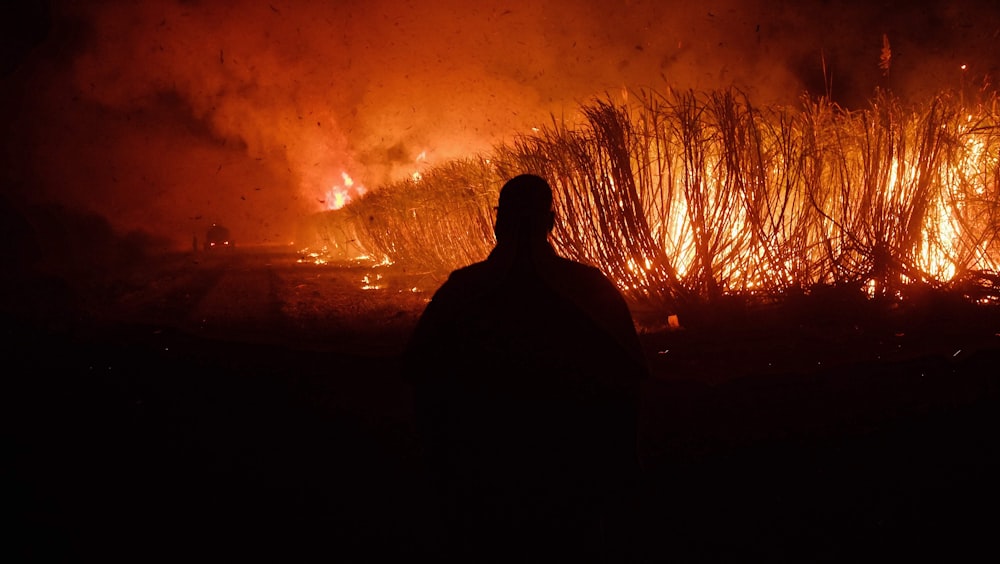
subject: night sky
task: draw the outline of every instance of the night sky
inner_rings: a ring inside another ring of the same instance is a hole
[[[1000,6],[994,0],[956,0],[931,2],[737,1],[668,2],[649,0],[532,2],[406,1],[160,1],[24,4],[3,17],[2,115],[4,130],[3,188],[13,202],[53,202],[100,215],[119,230],[143,230],[184,246],[213,222],[225,223],[245,243],[289,244],[305,216],[325,209],[331,187],[345,186],[345,173],[353,179],[352,194],[447,160],[484,151],[557,116],[572,121],[579,106],[598,95],[620,100],[624,90],[641,88],[706,90],[734,86],[747,91],[756,104],[798,104],[803,94],[828,94],[846,108],[863,108],[876,88],[888,88],[905,100],[919,101],[949,88],[973,93],[1000,73]],[[879,66],[887,39],[891,53],[887,72]]]

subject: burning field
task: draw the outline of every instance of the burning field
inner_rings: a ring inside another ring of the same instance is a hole
[[[699,303],[718,301],[724,295],[768,301],[826,286],[853,289],[874,298],[905,299],[908,295],[933,290],[956,291],[981,304],[995,304],[1000,296],[1000,215],[1000,133],[994,95],[969,106],[945,94],[918,108],[903,106],[888,93],[879,93],[868,109],[849,112],[822,99],[807,100],[801,110],[754,107],[744,94],[726,91],[703,94],[643,92],[636,103],[600,101],[580,109],[584,122],[574,127],[560,122],[497,148],[489,157],[453,163],[371,193],[320,220],[320,231],[332,253],[373,255],[381,259],[444,272],[483,258],[492,246],[492,207],[503,179],[528,171],[545,171],[554,186],[559,224],[552,241],[563,255],[601,267],[640,310],[658,310],[663,316]]]
[[[235,559],[377,561],[439,558],[443,540],[422,466],[409,385],[399,375],[400,354],[421,311],[450,270],[483,259],[494,245],[494,207],[503,181],[524,171],[546,175],[554,189],[558,223],[551,239],[559,254],[597,266],[616,283],[632,309],[652,375],[642,389],[640,447],[646,474],[636,550],[647,561],[893,561],[934,555],[947,562],[996,551],[1000,340],[1000,10],[989,0],[911,3],[794,1],[623,2],[311,2],[52,2],[35,3],[5,23],[0,112],[5,127],[0,208],[0,312],[9,434],[4,436],[17,561]]]
[[[611,178],[622,191],[634,190],[641,203],[610,196],[609,204],[646,216],[649,226],[620,227],[649,233],[633,260],[653,281],[690,276],[740,288],[816,281],[831,271],[801,273],[819,260],[809,245],[854,234],[854,220],[832,208],[865,195],[919,199],[929,189],[941,198],[902,229],[913,234],[951,205],[940,184],[964,199],[989,180],[968,178],[972,168],[989,172],[992,83],[999,67],[995,47],[1000,16],[989,1],[930,2],[905,8],[868,2],[715,2],[699,5],[639,1],[514,3],[470,7],[458,0],[423,5],[395,0],[371,2],[182,2],[159,0],[122,6],[53,0],[11,17],[4,55],[5,190],[18,204],[57,203],[103,216],[121,231],[144,230],[181,250],[215,222],[227,226],[242,244],[315,244],[304,224],[309,215],[341,207],[393,185],[484,155],[507,167],[551,165],[564,190],[596,195]],[[730,268],[706,264],[705,252],[716,251],[715,263],[755,253],[777,235],[779,246],[806,247]],[[808,217],[789,225],[810,192],[830,225]],[[581,257],[602,258],[609,253],[565,232]],[[734,232],[746,224],[748,241],[711,241],[733,237],[714,225],[726,221]],[[916,244],[877,230],[870,236],[911,249]],[[473,189],[484,175],[506,174],[504,169],[465,173]],[[529,159],[523,162],[492,154],[499,144]],[[979,222],[973,201],[961,201],[969,210],[954,222]],[[951,263],[980,265],[984,257],[959,255]],[[694,233],[699,213],[712,235]],[[987,243],[965,240],[962,254]],[[916,263],[932,275],[945,266]],[[738,207],[736,191],[752,198]]]

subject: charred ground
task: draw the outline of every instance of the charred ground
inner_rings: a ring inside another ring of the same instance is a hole
[[[90,277],[62,276],[59,269],[27,267],[9,277],[3,329],[6,347],[8,495],[16,524],[13,547],[21,560],[159,560],[263,557],[278,560],[386,561],[438,554],[442,537],[422,471],[408,385],[399,376],[399,353],[437,279],[396,266],[303,264],[290,249],[243,249],[223,256],[200,253],[136,257],[127,267]],[[640,444],[646,471],[640,550],[650,561],[845,561],[936,555],[948,559],[989,551],[997,522],[1000,410],[1000,319],[996,310],[972,305],[953,295],[929,294],[906,304],[859,303],[851,296],[825,296],[761,308],[739,303],[682,320],[682,330],[645,332],[642,337],[654,376],[644,384]]]

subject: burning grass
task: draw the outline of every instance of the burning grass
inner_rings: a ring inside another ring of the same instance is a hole
[[[550,179],[561,221],[551,238],[560,254],[598,266],[616,282],[636,308],[672,312],[689,305],[710,304],[732,296],[766,300],[830,286],[893,300],[930,289],[957,289],[974,299],[996,303],[1000,295],[1000,115],[995,93],[969,108],[947,92],[922,105],[904,105],[887,92],[878,92],[865,110],[849,111],[822,99],[804,99],[800,108],[754,106],[745,94],[732,90],[703,93],[642,91],[623,104],[601,99],[581,108],[580,124],[557,122],[496,148],[491,156],[447,163],[426,172],[420,180],[406,180],[375,190],[324,219],[330,245],[349,240],[364,255],[441,273],[484,258],[494,243],[492,226],[498,190],[506,178],[522,172],[540,172]]]

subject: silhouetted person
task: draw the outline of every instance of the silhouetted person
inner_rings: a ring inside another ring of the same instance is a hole
[[[629,310],[616,287],[596,268],[559,257],[546,240],[555,223],[551,190],[544,178],[521,174],[505,184],[500,193],[495,226],[497,245],[486,260],[455,271],[434,295],[418,323],[406,355],[409,374],[415,384],[418,417],[430,471],[442,496],[454,557],[464,562],[567,562],[618,561],[626,550],[630,496],[638,471],[636,448],[637,387],[647,370]]]

